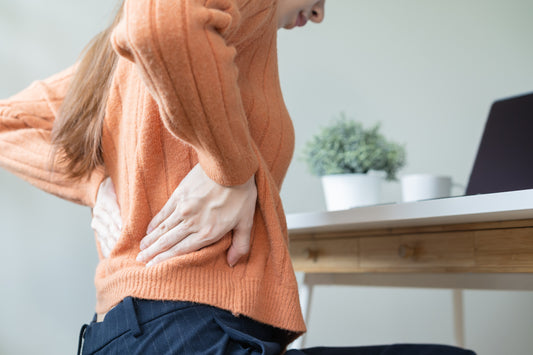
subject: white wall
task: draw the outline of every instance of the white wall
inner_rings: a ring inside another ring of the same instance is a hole
[[[79,329],[84,322],[89,322],[94,314],[95,294],[93,280],[97,259],[94,238],[89,226],[90,220],[89,209],[65,202],[34,188],[0,169],[0,236],[2,255],[0,262],[0,355],[53,354],[72,354],[76,352]],[[0,1],[0,97],[5,98],[28,86],[34,79],[42,79],[72,64],[85,44],[105,25],[112,11],[113,3],[108,0],[51,0],[45,1],[19,0],[15,1]]]
[[[382,120],[384,132],[390,137],[407,145],[408,165],[402,173],[429,172],[451,174],[458,183],[466,183],[490,104],[494,99],[533,90],[532,1],[524,0],[434,0],[328,0],[326,21],[321,25],[310,25],[305,29],[280,32],[280,69],[285,97],[297,131],[297,158],[305,141],[341,110],[369,125]],[[92,316],[94,301],[93,275],[96,259],[93,237],[89,227],[90,211],[46,195],[2,171],[0,175],[0,216],[3,257],[0,261],[0,354],[71,353],[75,351],[79,326]],[[371,344],[404,341],[453,343],[450,291],[367,287],[319,287],[315,295],[309,327],[309,345]],[[85,43],[106,23],[114,6],[111,1],[51,0],[0,1],[0,97],[7,97],[28,85],[32,80],[45,77],[71,64]],[[466,296],[466,343],[483,355],[530,355],[533,341],[527,332],[533,328],[533,292],[467,291]],[[324,205],[318,180],[310,176],[302,162],[295,158],[288,174],[282,194],[287,212],[321,210]],[[399,185],[390,182],[385,189],[385,201],[399,200]]]
[[[281,78],[286,101],[293,118],[297,134],[296,158],[307,140],[341,111],[368,125],[382,121],[383,132],[392,139],[406,144],[408,164],[401,174],[423,172],[451,175],[458,184],[466,185],[490,105],[495,99],[533,91],[533,23],[531,19],[533,4],[532,0],[434,0],[328,0],[325,23],[293,32],[281,31],[279,45]],[[308,345],[340,345],[403,342],[435,342],[453,344],[452,294],[449,290],[365,287],[337,287],[319,286],[315,292],[309,325]],[[466,291],[464,295],[466,345],[482,355],[529,355],[533,346],[533,292]],[[310,176],[304,163],[295,159],[288,173],[282,194],[287,213],[325,209],[319,179]],[[383,202],[399,201],[401,197],[398,182],[385,185]],[[463,189],[455,189],[454,194],[463,194]]]
[[[408,165],[401,173],[426,172],[452,175],[458,184],[466,184],[490,104],[496,99],[533,90],[533,47],[531,43],[533,25],[530,19],[533,8],[532,0],[468,0],[427,1],[417,0],[331,0],[327,2],[326,19],[323,24],[292,32],[281,31],[279,45],[281,78],[286,101],[293,118],[297,133],[297,156],[301,154],[302,144],[341,111],[368,125],[381,121],[383,132],[389,137],[407,146]],[[324,205],[320,194],[309,196],[309,188],[319,189],[318,179],[309,176],[303,163],[295,158],[287,177],[283,195],[287,212],[323,209]],[[386,186],[384,202],[399,200],[399,186]]]

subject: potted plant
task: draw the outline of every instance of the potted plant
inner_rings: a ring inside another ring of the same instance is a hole
[[[379,132],[380,128],[379,123],[369,129],[365,129],[362,124],[346,118],[345,114],[341,114],[340,118],[322,130],[308,141],[304,149],[303,158],[307,163],[312,174],[320,176],[322,181],[328,210],[335,210],[346,209],[358,206],[379,204],[380,200],[381,182],[384,178],[388,180],[396,180],[396,174],[405,164],[405,148],[399,144],[389,141]]]

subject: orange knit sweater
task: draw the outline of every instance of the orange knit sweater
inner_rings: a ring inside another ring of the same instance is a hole
[[[111,39],[113,47],[120,56],[107,104],[103,136],[104,168],[93,173],[90,178],[74,183],[66,177],[64,168],[56,163],[52,173],[45,158],[50,150],[50,130],[74,69],[69,69],[46,80],[37,82],[21,93],[0,103],[0,164],[40,188],[72,201],[92,206],[99,184],[106,175],[110,175],[116,187],[123,223],[120,239],[108,258],[101,257],[96,273],[97,312],[106,312],[127,296],[163,300],[184,300],[208,304],[248,316],[262,322],[298,333],[305,331],[298,298],[297,286],[288,251],[287,229],[279,191],[293,153],[294,135],[292,124],[283,100],[278,77],[276,39],[277,25],[275,0],[126,0],[124,14]],[[214,181],[226,185],[242,184],[255,174],[258,196],[249,257],[231,269],[226,262],[226,252],[231,243],[231,233],[213,245],[188,255],[176,257],[150,268],[136,261],[140,241],[145,235],[148,223],[163,206],[179,183],[198,161]]]

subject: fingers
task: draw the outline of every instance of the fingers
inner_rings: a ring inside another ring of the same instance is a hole
[[[228,232],[213,230],[204,230],[197,232],[193,231],[186,226],[184,222],[161,236],[151,237],[154,241],[138,254],[137,261],[147,263],[147,268],[170,258],[197,251],[212,244]],[[242,223],[234,229],[232,243],[227,254],[227,262],[232,267],[244,256],[248,254],[250,249],[251,229],[251,224],[246,223]]]
[[[212,240],[206,238],[198,233],[192,233],[169,249],[158,254],[153,257],[153,259],[148,262],[146,266],[149,267],[167,260],[177,256],[184,255],[198,250],[202,248],[212,244]]]
[[[100,245],[100,249],[104,258],[107,258],[110,254],[111,248],[107,236],[102,235],[102,229],[103,227],[99,221],[93,219],[91,223],[91,227],[95,232],[98,242]]]
[[[179,226],[182,228],[184,227],[188,227],[188,225],[183,225],[183,218],[179,214],[175,213],[171,213],[170,215],[162,219],[162,221],[156,224],[156,226],[142,239],[140,243],[140,247],[141,251],[148,248],[156,242],[160,238],[167,234]],[[155,217],[164,216],[163,210]],[[147,229],[150,230],[151,226]]]
[[[257,191],[255,188],[249,200],[249,209],[244,214],[242,218],[233,230],[233,235],[232,244],[227,253],[227,262],[230,267],[234,267],[242,257],[249,253],[251,245],[251,236],[255,212],[255,208],[257,196]]]
[[[107,227],[103,225],[101,221],[97,220],[93,220],[91,223],[91,227],[95,232],[97,240],[100,245],[100,249],[104,258],[109,257],[114,246],[116,241],[112,241],[110,236],[107,232]]]
[[[121,229],[122,227],[122,219],[120,214],[120,210],[112,181],[110,178],[106,178],[102,183],[99,188],[95,205],[93,209],[93,220],[100,219],[105,223],[109,223],[114,225]]]
[[[170,218],[175,210],[176,204],[174,196],[171,197],[160,211],[153,218],[148,225],[146,233],[150,234],[159,226],[166,220]],[[164,225],[163,228],[164,230]]]
[[[148,246],[138,254],[137,261],[147,263],[147,267],[155,264],[176,256],[187,254],[201,249],[212,244],[221,238],[224,232],[216,229],[206,228],[197,230],[192,223],[183,222],[173,228],[163,235],[155,238],[152,244]]]
[[[103,219],[98,218],[94,218],[91,222],[91,227],[97,235],[100,240],[104,240],[114,242],[116,242],[119,238],[121,231],[120,227],[111,221]]]
[[[193,252],[217,242],[230,231],[234,232],[231,246],[227,254],[227,260],[230,265],[235,265],[241,257],[249,252],[250,244],[251,227],[257,199],[257,190],[253,176],[243,185],[227,187],[218,184],[211,180],[197,165],[181,182],[163,208],[150,222],[147,227],[147,234],[140,242],[141,251],[137,259],[152,265],[176,256]]]
[[[107,211],[120,230],[122,227],[122,219],[115,190],[114,185],[111,178],[107,178],[104,182],[105,185],[103,187],[105,192],[104,196],[106,200],[102,207]]]
[[[112,181],[110,178],[106,178],[101,184],[99,188],[95,205],[92,211],[91,227],[95,232],[96,236],[101,248],[102,254],[106,258],[110,256],[111,251],[115,246],[120,236],[122,227],[122,221],[116,195]]]
[[[234,230],[233,236],[232,243],[227,253],[227,262],[230,267],[234,267],[242,257],[248,254],[250,250],[251,227],[241,227],[237,226]]]
[[[117,242],[118,238],[120,234],[120,229],[115,225],[111,224],[107,224],[99,219],[93,219],[91,223],[91,227],[95,232],[96,236],[101,248],[102,253],[105,258],[109,257],[111,251],[115,246]]]
[[[158,255],[164,253],[169,250],[173,248],[184,239],[194,232],[189,229],[182,223],[177,226],[173,228],[166,233],[160,236],[155,237],[151,237],[150,243],[146,242],[147,243],[145,247],[138,255],[136,260],[140,262],[151,262],[153,265],[153,259]]]
[[[103,236],[110,236],[114,239],[118,239],[122,228],[122,222],[120,216],[113,216],[113,211],[108,211],[102,208],[98,209],[95,208],[93,211],[93,217],[91,221],[91,226],[94,231]]]

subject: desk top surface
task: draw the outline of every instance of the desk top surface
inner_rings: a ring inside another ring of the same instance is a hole
[[[291,234],[315,232],[321,232],[370,229],[375,228],[385,228],[426,226],[442,224],[452,224],[529,219],[533,218],[533,189],[480,195],[453,197],[440,199],[362,207],[339,211],[302,213],[287,214],[287,224]]]

